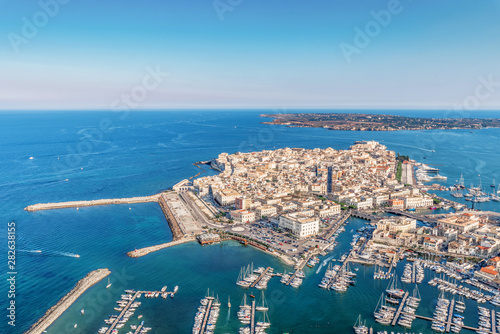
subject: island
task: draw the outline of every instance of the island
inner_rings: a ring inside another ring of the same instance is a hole
[[[342,113],[290,113],[288,114],[261,114],[260,117],[272,118],[272,121],[262,122],[262,124],[281,125],[285,125],[289,127],[303,127],[324,128],[330,130],[359,131],[387,131],[410,130],[462,129],[468,129],[472,130],[486,128],[496,128],[500,127],[500,119],[496,118],[430,118],[380,114]]]

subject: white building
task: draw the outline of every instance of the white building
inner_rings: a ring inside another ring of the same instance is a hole
[[[279,217],[279,227],[292,232],[294,234],[299,238],[303,238],[316,235],[319,231],[319,221],[317,218],[307,217],[295,214],[287,214]]]
[[[215,199],[220,205],[224,206],[232,204],[234,204],[237,197],[241,196],[240,195],[239,193],[231,189],[224,189],[226,190],[221,190],[215,193]]]
[[[429,197],[423,196],[409,196],[404,198],[405,206],[406,209],[413,208],[425,207],[429,207],[433,205],[433,199]]]
[[[235,210],[230,212],[231,218],[237,223],[250,223],[255,221],[255,213],[247,210]]]
[[[270,217],[276,214],[277,212],[277,211],[276,207],[267,205],[265,206],[261,206],[256,208],[256,213],[257,219],[259,219],[263,217],[263,216]]]
[[[416,220],[414,219],[403,217],[399,217],[397,218],[393,218],[383,219],[379,220],[376,224],[377,226],[377,230],[393,232],[408,232],[416,228]]]

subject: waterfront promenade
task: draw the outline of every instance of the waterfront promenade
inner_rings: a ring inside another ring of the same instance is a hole
[[[161,194],[154,194],[156,195],[137,197],[128,198],[108,199],[104,199],[85,201],[74,201],[54,203],[41,203],[28,206],[23,210],[30,211],[34,211],[47,210],[69,208],[74,208],[105,205],[124,204],[146,203],[149,202],[157,202]]]
[[[35,323],[25,334],[39,334],[43,332],[87,290],[89,288],[100,281],[111,273],[108,269],[98,269],[88,274],[76,284],[74,288],[46,312],[44,316]]]

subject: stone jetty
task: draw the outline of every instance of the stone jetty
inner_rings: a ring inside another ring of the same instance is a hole
[[[25,334],[40,334],[45,330],[85,292],[89,288],[100,281],[111,273],[108,269],[98,269],[87,274],[84,278],[77,282],[74,288],[45,313],[45,315],[34,324]]]

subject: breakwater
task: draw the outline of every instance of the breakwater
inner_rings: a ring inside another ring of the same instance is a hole
[[[184,235],[176,218],[170,209],[164,195],[160,195],[162,196],[159,196],[158,202],[164,214],[167,219],[168,224],[172,232],[173,240],[174,241],[181,239]]]
[[[40,334],[48,327],[67,309],[89,288],[100,281],[111,273],[108,269],[98,269],[88,274],[76,284],[74,288],[45,313],[45,315],[34,324],[25,334]]]
[[[104,205],[125,204],[143,203],[150,202],[157,202],[161,195],[160,193],[155,195],[138,197],[127,198],[111,199],[104,199],[85,201],[74,201],[54,203],[41,203],[28,206],[23,210],[29,211],[50,210],[55,209],[70,208],[74,208],[94,206]]]
[[[170,242],[165,243],[158,245],[143,248],[128,252],[127,255],[134,258],[141,257],[153,252],[166,248],[181,244],[188,242],[194,241],[197,239],[194,237],[188,237]]]

